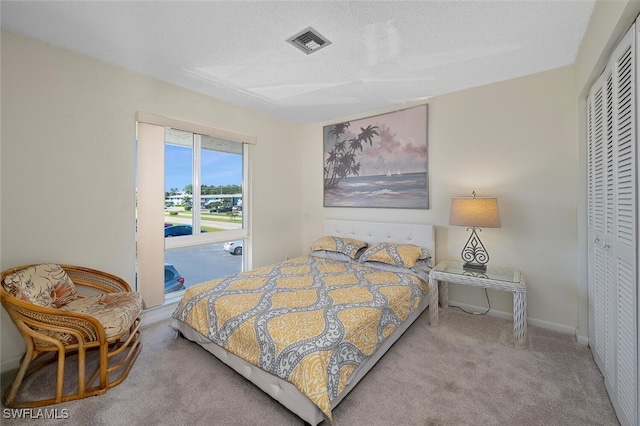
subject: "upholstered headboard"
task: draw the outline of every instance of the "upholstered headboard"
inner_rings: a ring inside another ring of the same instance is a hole
[[[324,219],[323,224],[324,235],[340,236],[353,238],[368,242],[386,242],[407,243],[416,245],[427,249],[431,255],[431,262],[435,265],[435,239],[434,226],[427,224],[418,224],[375,222],[352,220]]]

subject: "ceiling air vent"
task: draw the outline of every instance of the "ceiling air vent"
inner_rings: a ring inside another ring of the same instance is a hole
[[[288,42],[305,53],[308,54],[315,52],[331,44],[331,42],[317,32],[314,28],[309,27],[286,40]]]

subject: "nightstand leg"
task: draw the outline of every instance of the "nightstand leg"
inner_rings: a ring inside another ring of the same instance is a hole
[[[440,281],[439,284],[439,302],[441,307],[443,308],[447,308],[448,306],[448,289],[449,283],[444,281]]]
[[[514,339],[517,347],[524,347],[526,341],[527,323],[526,300],[526,293],[522,292],[514,292],[513,295],[514,317]]]
[[[429,318],[431,326],[437,326],[439,321],[438,304],[439,297],[438,284],[437,280],[430,277],[429,280],[429,295],[428,293],[429,301]]]

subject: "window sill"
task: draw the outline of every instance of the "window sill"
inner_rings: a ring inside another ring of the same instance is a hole
[[[166,300],[164,304],[146,309],[141,312],[140,317],[142,321],[143,327],[145,327],[153,324],[170,318],[180,300],[180,297],[177,297]]]

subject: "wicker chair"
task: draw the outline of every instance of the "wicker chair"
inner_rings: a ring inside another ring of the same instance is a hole
[[[67,265],[59,265],[78,289],[76,300],[65,307],[45,307],[14,296],[0,284],[0,300],[26,342],[26,352],[13,382],[4,397],[4,406],[13,408],[36,407],[80,399],[105,393],[108,389],[121,383],[127,376],[141,349],[139,313],[143,302],[124,280],[112,275],[92,269]],[[18,401],[16,397],[24,378],[57,360],[57,376],[54,398]],[[100,309],[109,304],[109,299],[119,299],[119,327],[104,326],[99,315],[89,314],[91,307],[74,311],[71,305],[76,301],[84,305],[100,302]],[[77,393],[63,393],[65,358],[77,354],[78,376]],[[88,351],[97,351],[98,365],[90,376],[85,381],[86,357]],[[1,274],[0,283],[4,283],[7,276],[16,277],[14,273],[38,265],[26,265],[6,270]]]

